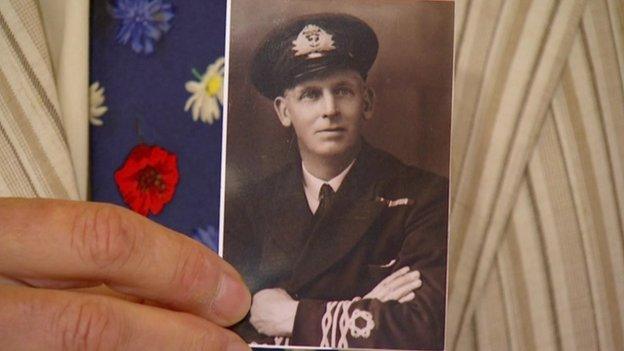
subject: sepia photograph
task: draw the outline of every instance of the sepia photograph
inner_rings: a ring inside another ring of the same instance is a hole
[[[453,1],[380,1],[230,0],[226,60],[226,91],[224,113],[224,165],[221,255],[241,273],[253,295],[251,310],[244,320],[232,328],[252,346],[293,348],[443,350],[446,310],[450,129],[453,68]]]

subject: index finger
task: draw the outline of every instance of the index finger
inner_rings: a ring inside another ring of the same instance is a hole
[[[401,268],[389,275],[380,282],[381,285],[385,285],[390,283],[395,279],[400,277],[410,272],[410,266],[406,266]]]
[[[172,309],[189,312],[208,319],[221,325],[231,325],[244,317],[248,310],[251,297],[240,276],[232,267],[211,251],[188,237],[170,230],[130,211],[113,205],[55,200],[0,199],[0,237],[4,243],[0,247],[0,274],[18,279],[69,280],[101,282],[120,292],[157,302]]]

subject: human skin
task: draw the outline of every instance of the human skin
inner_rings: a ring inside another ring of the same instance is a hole
[[[0,345],[0,349],[93,350],[103,349],[128,350],[250,350],[238,336],[224,328],[243,318],[250,307],[250,294],[237,272],[228,264],[202,245],[183,235],[170,230],[130,211],[113,205],[55,200],[31,199],[0,199]]]
[[[300,154],[303,162],[310,173],[321,179],[328,180],[339,174],[355,158],[361,147],[361,134],[364,123],[372,118],[374,94],[372,89],[368,87],[358,72],[351,70],[339,70],[326,76],[307,80],[286,91],[274,100],[274,106],[279,120],[284,127],[293,127],[297,137]]]

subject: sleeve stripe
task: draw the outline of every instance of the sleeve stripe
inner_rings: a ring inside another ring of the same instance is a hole
[[[331,301],[326,304],[326,309],[321,321],[322,339],[320,347],[335,348],[348,348],[349,346],[347,337],[350,333],[354,327],[355,319],[350,315],[349,310],[353,302],[360,300],[361,298],[357,297],[352,300],[335,301]]]

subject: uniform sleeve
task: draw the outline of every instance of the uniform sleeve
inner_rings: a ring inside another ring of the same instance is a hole
[[[444,292],[437,296],[420,292],[420,296],[410,302],[401,304],[395,301],[383,302],[376,299],[358,299],[338,301],[308,300],[301,300],[298,309],[291,344],[298,345],[317,345],[321,347],[338,348],[375,348],[398,349],[443,349],[444,311]]]
[[[442,191],[439,196],[435,197],[428,205],[410,213],[406,222],[406,236],[398,256],[398,262],[393,266],[395,271],[408,265],[413,270],[420,270],[423,286],[415,291],[416,296],[411,302],[401,303],[394,301],[382,302],[376,299],[362,299],[354,296],[352,300],[336,301],[310,300],[301,300],[296,315],[291,344],[300,345],[317,345],[322,347],[341,348],[431,349],[444,349],[444,332],[446,288],[447,222],[447,203],[446,191]]]

